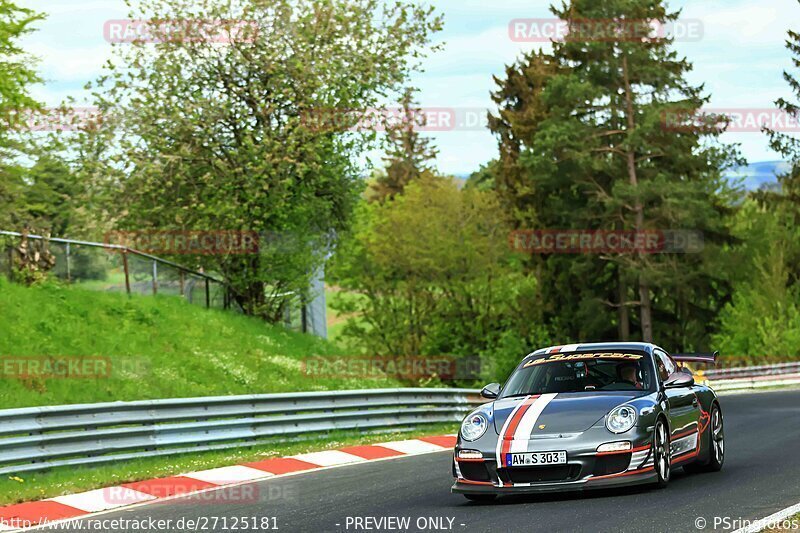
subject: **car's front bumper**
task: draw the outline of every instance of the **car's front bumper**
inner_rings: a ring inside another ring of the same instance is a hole
[[[591,478],[572,481],[542,482],[523,484],[515,484],[499,486],[492,483],[484,484],[477,484],[463,480],[456,479],[451,489],[452,493],[469,494],[497,494],[495,495],[579,491],[595,489],[604,489],[653,483],[658,480],[655,471],[651,469],[622,476],[603,478]]]
[[[496,456],[490,449],[482,450],[483,460],[455,460],[461,449],[477,449],[474,443],[462,442],[460,438],[456,446],[453,466],[455,481],[451,492],[470,494],[505,494],[583,490],[616,487],[650,483],[658,480],[652,462],[652,427],[637,427],[620,440],[630,440],[632,447],[631,451],[618,453],[597,453],[598,445],[615,440],[604,429],[594,428],[582,433],[558,438],[533,440],[528,444],[529,451],[546,451],[567,450],[567,465],[547,467],[498,467]]]

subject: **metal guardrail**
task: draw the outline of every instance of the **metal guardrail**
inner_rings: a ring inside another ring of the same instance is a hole
[[[740,378],[747,378],[767,376],[776,376],[800,373],[800,361],[793,362],[745,367],[718,369],[711,369],[704,371],[704,375],[711,380],[716,380]]]
[[[0,411],[0,475],[41,470],[55,467],[106,463],[135,458],[251,446],[266,438],[294,437],[340,430],[402,430],[433,423],[459,422],[473,406],[482,403],[478,391],[467,389],[413,389],[409,388],[194,398],[23,408]]]
[[[769,388],[774,387],[781,387],[800,384],[800,361],[793,362],[745,367],[718,369],[711,369],[703,372],[703,377],[710,381],[710,386],[719,392]]]
[[[53,406],[0,410],[0,475],[34,471],[57,467],[98,464],[138,458],[251,446],[265,439],[294,438],[340,430],[374,431],[409,430],[424,424],[458,422],[476,405],[484,402],[476,389],[426,389],[406,388],[193,398]],[[800,361],[775,365],[709,371],[705,373],[714,389],[720,391],[800,384]]]

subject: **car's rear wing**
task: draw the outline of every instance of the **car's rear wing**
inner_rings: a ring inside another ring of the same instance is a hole
[[[675,361],[683,363],[689,362],[715,365],[719,354],[718,350],[711,353],[695,353],[673,354],[672,356]]]

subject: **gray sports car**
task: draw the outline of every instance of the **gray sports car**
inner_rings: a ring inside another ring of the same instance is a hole
[[[624,485],[649,484],[664,487],[669,482],[671,469],[679,465],[690,471],[719,471],[724,461],[723,415],[717,395],[709,387],[696,384],[689,370],[681,367],[678,362],[714,362],[717,354],[689,354],[672,356],[657,346],[647,343],[597,343],[551,347],[538,350],[525,357],[503,386],[493,382],[480,393],[490,401],[472,412],[464,419],[456,443],[453,466],[455,482],[451,490],[475,501],[486,501],[503,494],[616,487]]]

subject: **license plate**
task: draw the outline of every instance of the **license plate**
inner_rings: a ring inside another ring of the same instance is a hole
[[[539,452],[517,453],[510,453],[506,454],[506,467],[533,466],[563,464],[567,464],[567,456],[566,451],[555,451],[551,452]]]

